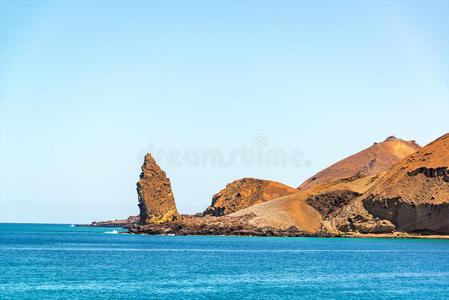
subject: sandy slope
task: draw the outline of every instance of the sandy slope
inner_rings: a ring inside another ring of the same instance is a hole
[[[297,227],[300,230],[310,232],[317,232],[321,230],[321,222],[322,218],[319,212],[306,203],[307,194],[302,192],[297,193],[285,196],[262,203],[231,214],[230,216],[242,216],[253,213],[257,216],[248,222],[251,224],[257,226],[268,226],[285,229],[292,225]]]

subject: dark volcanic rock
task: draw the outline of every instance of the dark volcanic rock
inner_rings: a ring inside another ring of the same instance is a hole
[[[141,224],[166,222],[174,220],[179,216],[176,206],[169,178],[166,177],[166,173],[157,165],[153,157],[149,153],[145,157],[144,163],[141,169],[140,179],[137,184],[137,189],[140,212],[140,222]]]
[[[382,199],[381,202],[375,196],[371,195],[369,197],[363,200],[363,204],[369,213],[376,217],[383,218],[392,221],[395,225],[396,223],[399,230],[407,232],[427,234],[449,234],[449,203],[442,203],[438,204],[426,203],[416,204],[403,201],[400,197],[389,199]]]
[[[77,227],[129,227],[134,225],[138,223],[139,221],[139,216],[131,216],[126,219],[119,220],[101,221],[97,222],[95,221],[90,224],[82,225],[77,225]]]
[[[357,215],[353,218],[349,217],[345,222],[337,227],[339,231],[343,233],[352,232],[356,232],[364,234],[380,234],[391,233],[395,231],[396,227],[392,223],[387,220],[373,218],[369,215],[365,217],[362,213],[361,215]]]
[[[267,226],[252,226],[248,224],[248,220],[254,217],[253,215],[246,215],[242,217],[200,217],[188,216],[171,222],[161,223],[155,223],[144,225],[129,229],[129,233],[157,235],[221,235],[244,236],[268,236],[308,237],[317,236],[326,237],[331,235],[324,232],[320,233],[312,233],[301,231],[296,226],[291,226],[285,229],[281,229]]]
[[[306,202],[321,213],[325,217],[331,213],[338,208],[343,206],[347,204],[351,201],[360,196],[362,194],[348,190],[337,190],[333,191],[329,191],[324,193],[309,196],[306,200]]]

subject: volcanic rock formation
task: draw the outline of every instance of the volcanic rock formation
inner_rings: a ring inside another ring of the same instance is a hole
[[[313,233],[306,231],[302,231],[295,226],[290,226],[283,228],[273,227],[268,224],[260,225],[255,225],[250,222],[255,216],[251,214],[237,217],[228,216],[214,217],[209,216],[205,217],[184,216],[182,219],[164,223],[154,223],[128,228],[130,233],[140,234],[163,235],[209,235],[254,236],[269,236],[304,237],[326,237],[330,235],[324,232]]]
[[[237,180],[227,185],[225,189],[221,190],[220,192],[213,196],[211,205],[203,213],[204,215],[221,216],[226,215],[263,202],[276,198],[298,192],[298,190],[280,183],[272,181],[250,178],[242,178],[244,179]]]
[[[358,236],[415,237],[424,234],[449,234],[449,133],[422,148],[413,141],[408,142],[392,137],[341,161],[322,171],[302,185],[305,190],[298,190],[276,182],[251,178],[237,180],[227,185],[225,189],[213,196],[212,203],[203,213],[192,216],[188,215],[178,215],[169,181],[150,155],[146,155],[140,180],[137,185],[139,197],[140,215],[140,225],[130,224],[126,227],[133,233],[194,235],[199,234],[229,235],[282,236]]]
[[[137,189],[140,212],[140,224],[155,223],[161,223],[169,221],[176,220],[179,216],[176,206],[169,178],[166,177],[166,173],[157,165],[154,159],[150,154],[146,154],[143,166],[141,168],[140,180],[137,183]]]
[[[98,222],[94,221],[90,224],[76,225],[78,227],[129,227],[139,223],[139,216],[131,216],[126,219],[117,220],[101,221]]]
[[[387,138],[384,142],[376,143],[370,147],[338,162],[319,172],[307,180],[297,188],[300,190],[307,190],[332,181],[339,179],[347,178],[360,175],[365,176],[369,176],[378,174],[386,170],[405,157],[415,152],[421,148],[415,141],[405,141],[392,136]]]
[[[347,219],[340,220],[339,228],[343,228],[342,232],[330,223],[330,220],[376,183],[379,178],[379,175],[371,176],[365,176],[359,175],[353,177],[335,180],[305,191],[298,191],[294,193],[251,206],[231,214],[229,216],[234,218],[252,215],[253,217],[247,219],[249,225],[257,227],[267,227],[276,228],[283,230],[292,226],[297,228],[302,232],[319,235],[328,234],[338,235],[342,234],[350,234],[354,231],[366,233],[385,233],[386,230],[395,229],[392,225],[389,227],[382,223],[378,223],[369,213],[362,209],[362,213],[357,211],[357,216],[366,215],[364,219],[356,219],[357,224],[350,228]]]
[[[390,169],[362,198],[363,204],[366,210],[375,217],[386,219],[395,224],[397,230],[418,233],[430,233],[449,234],[449,134],[446,134],[426,146],[416,153],[409,156]]]

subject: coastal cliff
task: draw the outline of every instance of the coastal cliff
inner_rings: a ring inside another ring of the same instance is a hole
[[[430,234],[449,234],[449,134],[446,134],[394,166],[383,177],[362,199],[365,209],[374,216],[388,220],[395,224],[396,230]]]

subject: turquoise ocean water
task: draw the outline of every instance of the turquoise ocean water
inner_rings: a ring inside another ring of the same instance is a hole
[[[0,224],[0,299],[231,299],[250,299],[327,298],[336,299],[359,298],[382,299],[387,298],[408,299],[412,298],[431,299],[449,299],[449,240],[429,240],[280,238],[165,236],[142,236],[108,233],[118,228],[75,228],[65,225],[21,224]]]

